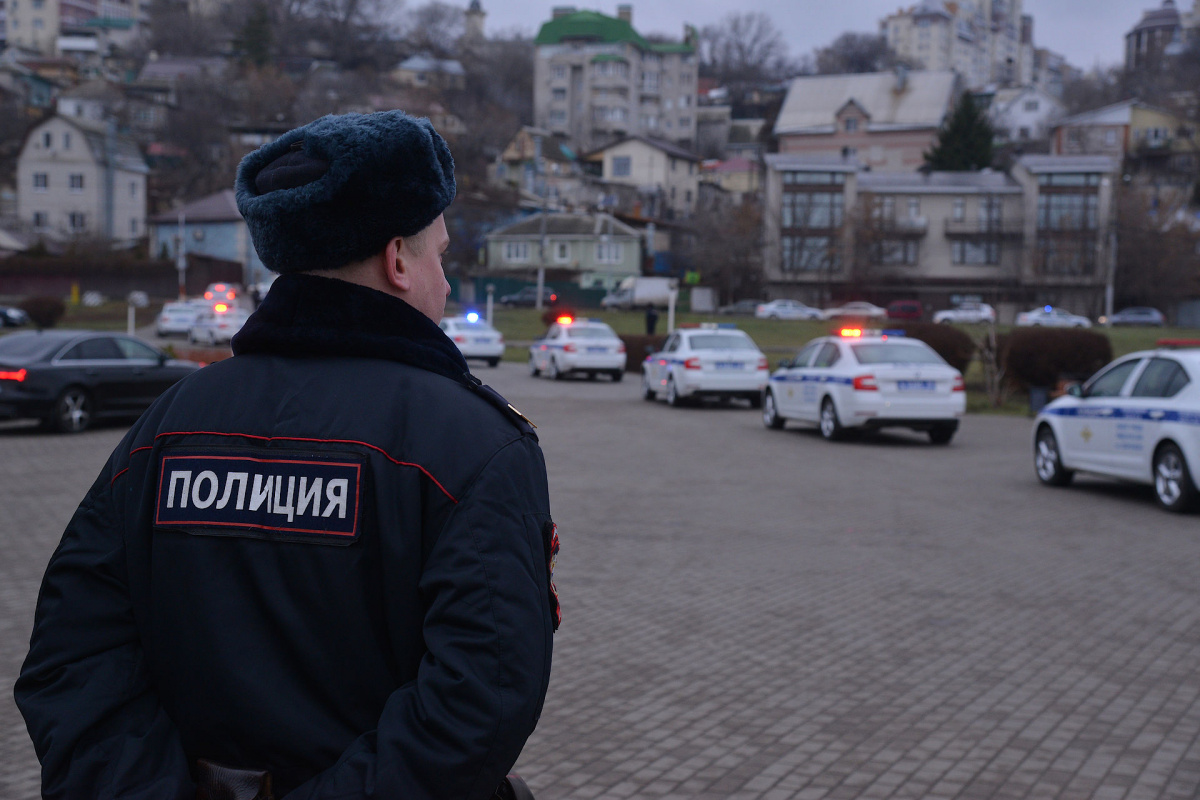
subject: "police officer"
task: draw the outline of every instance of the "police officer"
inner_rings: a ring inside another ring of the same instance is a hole
[[[429,123],[398,112],[323,117],[249,154],[238,168],[236,196],[262,262],[281,276],[232,344],[236,356],[203,369],[164,393],[118,446],[69,524],[42,582],[31,645],[14,693],[41,761],[46,798],[194,798],[199,780],[220,782],[226,770],[253,771],[261,797],[314,798],[489,798],[511,768],[541,714],[559,611],[550,573],[558,544],[550,514],[544,461],[531,425],[496,393],[481,385],[438,325],[449,290],[440,262],[449,241],[443,215],[455,192],[452,155]]]

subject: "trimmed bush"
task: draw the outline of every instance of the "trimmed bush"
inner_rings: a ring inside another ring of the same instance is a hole
[[[30,319],[38,329],[45,329],[54,327],[61,318],[65,315],[66,309],[64,302],[60,298],[43,296],[34,296],[24,300],[19,306],[29,315]]]
[[[1060,379],[1086,379],[1113,359],[1111,341],[1103,334],[1087,330],[1032,327],[1014,329],[1007,337],[1005,345],[998,348],[1004,361],[1006,378],[1022,389],[1034,386],[1054,387]]]
[[[666,335],[649,336],[644,334],[619,335],[626,348],[626,372],[640,373],[642,364],[648,354],[660,350],[666,339]]]
[[[920,322],[899,322],[891,321],[886,324],[887,329],[901,329],[905,331],[906,336],[926,343],[953,367],[965,374],[975,351],[975,343],[968,334],[953,326]]]

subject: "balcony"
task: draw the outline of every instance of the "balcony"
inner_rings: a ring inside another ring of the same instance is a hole
[[[924,217],[895,217],[876,220],[877,230],[892,237],[919,238],[926,236],[928,229],[928,219]]]
[[[1017,219],[995,220],[961,220],[945,219],[945,237],[951,238],[1022,239],[1024,234],[1024,221]]]

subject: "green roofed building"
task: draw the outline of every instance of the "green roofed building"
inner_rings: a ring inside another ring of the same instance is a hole
[[[650,41],[633,29],[631,5],[618,5],[615,18],[601,12],[566,6],[553,8],[551,19],[542,25],[535,40],[536,50],[534,92],[535,126],[569,137],[578,151],[591,151],[627,136],[649,136],[688,148],[695,146],[696,131],[697,79],[696,30],[685,25],[683,42]]]

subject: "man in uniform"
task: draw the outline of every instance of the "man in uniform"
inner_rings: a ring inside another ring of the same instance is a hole
[[[238,203],[263,263],[282,275],[233,343],[235,357],[201,370],[164,393],[118,446],[71,521],[42,581],[31,645],[15,693],[41,762],[47,798],[192,798],[225,769],[269,772],[247,796],[302,798],[489,798],[502,782],[537,722],[546,690],[558,609],[550,572],[558,541],[550,514],[544,461],[529,421],[470,374],[461,354],[437,327],[449,290],[440,262],[449,241],[442,213],[455,196],[451,153],[428,121],[385,112],[326,117],[288,133],[244,158],[236,182]]]

